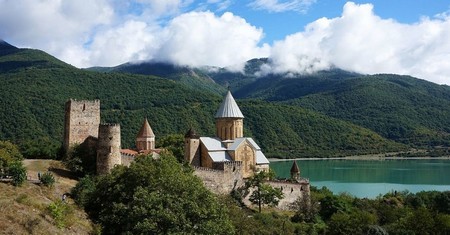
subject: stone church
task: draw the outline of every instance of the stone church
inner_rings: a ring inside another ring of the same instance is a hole
[[[228,91],[215,116],[216,122],[216,137],[200,137],[196,135],[194,130],[189,130],[185,137],[185,160],[194,166],[215,169],[225,162],[241,162],[241,173],[243,178],[247,178],[251,176],[257,171],[269,171],[269,162],[261,149],[253,139],[248,137],[244,137],[243,130],[243,121],[244,117],[230,91]]]

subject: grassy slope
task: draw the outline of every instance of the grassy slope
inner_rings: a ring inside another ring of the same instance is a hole
[[[51,188],[37,185],[31,182],[26,182],[22,187],[16,187],[4,182],[0,182],[0,234],[89,234],[93,229],[92,224],[82,209],[79,209],[70,198],[67,201],[71,210],[66,216],[67,223],[65,228],[60,229],[56,225],[47,208],[50,203],[60,200],[63,193],[69,193],[71,188],[76,184],[76,181],[61,173],[67,172],[58,161],[46,160],[25,160],[24,165],[27,167],[28,177],[35,179],[37,178],[37,172],[44,172],[52,166],[56,181],[55,186]]]

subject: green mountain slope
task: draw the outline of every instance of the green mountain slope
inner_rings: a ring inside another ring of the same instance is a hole
[[[227,90],[218,84],[207,75],[203,70],[189,67],[187,66],[178,66],[166,63],[158,62],[144,62],[140,63],[128,63],[124,64],[114,67],[110,68],[104,67],[95,67],[88,69],[93,71],[108,72],[118,72],[135,74],[146,75],[150,75],[165,78],[176,81],[189,87],[197,90],[214,92],[219,94],[223,93]]]
[[[387,138],[417,146],[434,146],[441,145],[450,146],[450,87],[438,85],[408,76],[390,75],[385,74],[360,77],[343,81],[327,91],[309,95],[296,99],[287,101],[287,103],[294,104],[327,114],[340,119],[347,120],[375,131]]]
[[[10,65],[9,69],[2,68],[0,75],[0,108],[0,139],[9,139],[22,146],[31,141],[41,144],[49,142],[58,144],[62,141],[64,114],[64,103],[69,99],[101,99],[102,122],[120,123],[122,131],[122,146],[125,148],[134,146],[135,137],[144,117],[148,118],[158,139],[168,134],[183,133],[192,126],[200,135],[207,136],[214,136],[214,114],[223,96],[210,92],[192,88],[173,80],[151,76],[135,75],[123,73],[105,73],[78,69],[64,63],[40,51],[27,49],[22,49],[0,57],[0,62]],[[270,104],[263,101],[238,101],[245,116],[246,136],[254,137],[264,150],[268,152],[268,156],[296,157],[305,156],[329,156],[339,154],[368,153],[401,150],[405,147],[386,140],[368,130],[331,118],[310,112],[298,107]]]
[[[254,74],[255,69],[268,61],[260,60],[248,61],[245,74],[240,74],[241,85],[233,80],[225,80],[235,86],[235,98],[252,98],[298,106],[310,109],[343,120],[349,121],[372,130],[386,138],[408,144],[415,147],[450,146],[450,87],[436,84],[408,76],[402,76],[393,74],[375,75],[362,75],[337,69],[306,75],[294,75],[288,76],[271,74],[258,78]],[[218,82],[224,82],[223,77],[218,73],[209,75]]]

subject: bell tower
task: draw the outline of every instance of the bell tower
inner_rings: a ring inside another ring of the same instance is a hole
[[[148,118],[146,118],[136,138],[136,147],[138,151],[149,150],[155,149],[155,136],[151,128],[147,119]]]
[[[244,117],[232,95],[230,91],[228,90],[227,94],[215,116],[216,122],[216,136],[222,140],[233,140],[237,138],[243,137],[243,119]]]

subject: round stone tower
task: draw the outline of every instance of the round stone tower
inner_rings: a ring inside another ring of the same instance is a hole
[[[97,161],[97,174],[106,174],[110,172],[112,168],[116,165],[121,165],[121,155],[120,151],[121,147],[121,137],[120,124],[100,124],[99,127],[98,138]]]

